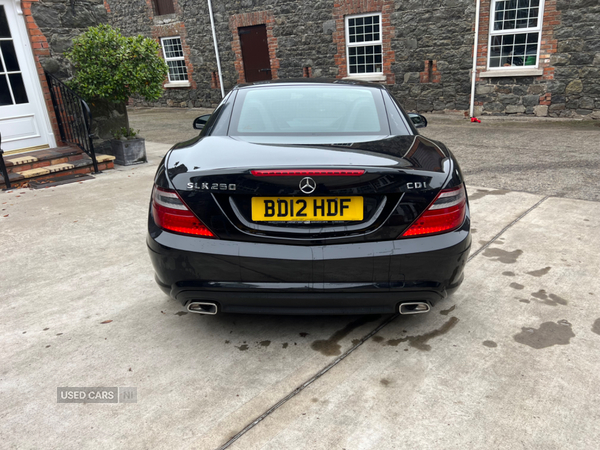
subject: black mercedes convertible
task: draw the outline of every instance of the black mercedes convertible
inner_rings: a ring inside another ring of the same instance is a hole
[[[194,313],[342,314],[423,313],[460,286],[471,243],[469,206],[463,177],[455,157],[443,144],[420,136],[416,128],[427,125],[424,116],[407,114],[384,86],[354,81],[302,79],[267,82],[236,86],[209,117],[196,119],[194,126],[202,130],[197,138],[175,145],[165,156],[156,173],[149,212],[147,242],[159,287]]]

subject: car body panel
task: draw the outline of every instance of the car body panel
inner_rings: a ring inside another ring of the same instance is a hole
[[[382,86],[360,83],[361,88],[371,88],[388,114],[389,130],[397,135],[307,136],[230,136],[224,123],[236,116],[236,99],[244,99],[244,89],[269,89],[268,85],[293,85],[305,80],[236,87],[227,97],[208,120],[198,137],[177,145],[166,155],[157,172],[155,186],[176,192],[183,204],[215,234],[214,239],[183,235],[161,229],[149,213],[147,241],[158,284],[167,293],[185,305],[192,301],[215,303],[221,312],[336,313],[397,312],[400,302],[423,301],[432,304],[457,288],[462,281],[464,268],[471,244],[468,204],[464,221],[456,230],[436,235],[398,239],[436,199],[441,190],[462,185],[464,181],[456,160],[444,144],[420,136],[402,109]],[[251,219],[251,198],[299,199],[312,197],[362,196],[364,204],[364,216],[353,221],[344,220],[303,222],[291,220],[277,222]],[[316,189],[308,195],[300,190],[300,175],[258,176],[254,170],[329,170],[359,170],[359,175],[341,176],[326,174],[312,175]]]

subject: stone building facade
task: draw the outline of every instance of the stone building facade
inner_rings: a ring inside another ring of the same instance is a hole
[[[212,5],[225,91],[246,80],[250,56],[244,54],[246,34],[262,33],[269,67],[261,68],[270,78],[326,77],[339,78],[354,77],[382,83],[410,110],[421,112],[442,111],[467,111],[470,105],[476,1],[469,0],[213,0]],[[540,116],[600,118],[600,2],[596,0],[481,0],[475,100],[475,115],[527,114]],[[214,106],[220,101],[221,95],[207,0],[103,0],[109,22],[127,35],[140,34],[153,37],[162,43],[173,72],[165,87],[165,94],[155,105],[186,107]],[[57,37],[50,39],[50,46],[64,47],[64,42]],[[59,70],[65,70],[58,59]],[[41,2],[56,5],[61,2]]]
[[[8,152],[32,151],[60,144],[60,135],[44,71],[45,70],[63,79],[70,77],[70,68],[62,53],[71,46],[71,39],[84,31],[90,26],[108,22],[108,13],[102,0],[0,0],[0,70],[0,133],[2,133],[2,149]]]

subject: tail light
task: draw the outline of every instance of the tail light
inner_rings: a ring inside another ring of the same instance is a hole
[[[152,213],[155,223],[161,228],[165,230],[183,234],[193,235],[207,237],[216,237],[189,209],[183,202],[176,192],[172,190],[160,188],[155,186],[153,190],[152,199]]]
[[[401,238],[407,237],[420,236],[443,233],[454,230],[461,226],[464,220],[466,212],[466,198],[464,186],[462,184],[456,188],[442,190],[433,202],[401,236]]]

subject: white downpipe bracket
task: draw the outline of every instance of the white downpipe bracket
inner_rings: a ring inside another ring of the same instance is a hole
[[[219,83],[221,91],[222,97],[223,98],[226,96],[224,91],[222,73],[219,54],[216,34],[214,21],[212,7],[211,0],[207,0],[208,2],[209,14],[211,25],[212,32],[215,51],[219,79]]]
[[[473,65],[471,75],[471,88],[470,111],[470,118],[474,117],[474,105],[475,89],[477,70],[477,60],[479,32],[480,3],[480,0],[476,0],[476,6],[475,29],[474,41],[473,58]]]

